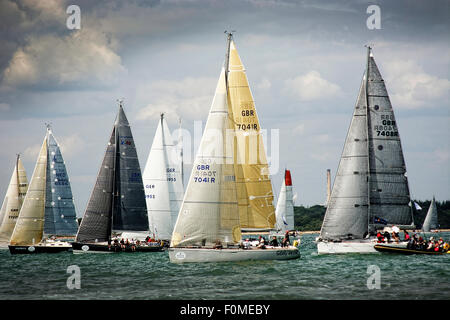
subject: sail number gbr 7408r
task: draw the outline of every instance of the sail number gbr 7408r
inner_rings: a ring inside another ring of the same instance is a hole
[[[398,135],[398,133],[396,125],[396,121],[394,120],[392,115],[382,115],[381,118],[381,125],[374,125],[374,131],[376,132],[376,136],[393,137],[399,136]]]

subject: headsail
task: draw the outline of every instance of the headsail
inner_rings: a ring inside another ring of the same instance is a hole
[[[47,135],[43,142],[26,195],[24,200],[13,232],[10,241],[10,245],[31,245],[39,243],[42,239],[43,235],[45,207],[46,173],[47,161]]]
[[[322,227],[320,235],[321,239],[363,238],[368,232],[373,232],[376,227],[375,221],[385,221],[389,224],[404,225],[409,225],[413,223],[411,210],[409,206],[410,198],[404,159],[397,127],[392,108],[383,80],[373,58],[369,46],[368,51],[366,71],[360,89],[351,124],[347,136]]]
[[[241,230],[250,230],[273,229],[275,225],[275,209],[273,205],[273,193],[269,170],[259,122],[253,98],[249,86],[245,70],[230,33],[228,40],[229,45],[226,65],[226,78],[228,94],[228,108],[231,119],[232,127],[235,132],[235,141],[234,158],[238,197]]]
[[[276,226],[277,230],[281,230],[283,233],[289,230],[294,230],[294,210],[293,191],[291,175],[289,170],[285,170],[285,174],[281,188],[280,193],[277,204],[276,211]]]
[[[144,171],[143,177],[150,231],[158,239],[162,239],[167,240],[171,238],[173,230],[183,198],[183,187],[180,166],[176,159],[176,150],[166,121],[162,113],[158,125]]]
[[[69,179],[64,161],[58,144],[49,126],[47,127],[47,141],[48,149],[46,175],[46,190],[45,213],[44,234],[49,235],[68,236],[72,236],[76,235],[78,228],[78,224],[76,220],[76,215],[71,188]]]
[[[236,187],[233,163],[226,146],[227,129],[229,129],[229,119],[227,101],[227,93],[225,79],[225,70],[222,69],[208,118],[194,164],[171,240],[171,247],[193,245],[212,246],[218,239],[222,244],[231,243],[237,243],[241,238],[239,219],[238,204],[236,196]]]
[[[28,188],[28,182],[25,169],[20,159],[20,155],[17,155],[16,162],[5,197],[0,213],[0,242],[9,242],[13,231]]]
[[[368,166],[367,147],[367,140],[365,96],[365,78],[364,76],[360,89],[359,94],[345,142],[341,157],[332,188],[330,199],[327,204],[327,208],[320,233],[320,238],[325,239],[338,239],[347,237],[349,234],[357,238],[362,238],[368,227],[368,213],[367,206],[368,202],[367,189],[367,170]]]
[[[100,169],[97,175],[96,181],[81,222],[77,235],[76,242],[83,242],[98,241],[100,242],[109,240],[111,235],[111,219],[112,205],[113,185],[115,166],[115,142],[116,130],[114,126],[107,146]]]
[[[429,232],[434,229],[438,229],[438,217],[437,208],[435,200],[435,197],[433,197],[425,219],[422,227],[422,231],[425,232]]]

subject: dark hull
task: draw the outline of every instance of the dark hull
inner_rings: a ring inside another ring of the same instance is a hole
[[[441,252],[429,251],[413,249],[402,248],[398,248],[390,246],[376,244],[374,247],[376,251],[389,253],[404,254],[408,255],[415,254],[422,254],[435,255],[439,255],[446,254],[446,252]]]
[[[26,254],[47,253],[56,253],[72,251],[72,247],[64,246],[13,246],[9,245],[9,250],[11,254]]]
[[[84,243],[73,242],[72,244],[73,250],[79,252],[94,253],[98,252],[99,253],[129,252],[156,252],[163,251],[163,247],[159,245],[151,246],[136,246],[134,251],[131,246],[125,248],[121,248],[113,245],[109,246],[106,244]]]

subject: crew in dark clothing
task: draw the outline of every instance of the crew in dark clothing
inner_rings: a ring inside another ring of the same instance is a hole
[[[273,236],[272,240],[270,241],[270,245],[274,247],[278,247],[278,241],[276,237],[277,236]]]

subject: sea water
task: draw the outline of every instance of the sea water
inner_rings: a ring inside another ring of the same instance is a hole
[[[0,300],[47,299],[82,300],[103,299],[163,299],[220,300],[224,299],[239,300],[344,299],[405,299],[409,300],[440,299],[450,299],[450,254],[438,256],[418,255],[372,254],[318,255],[314,240],[317,234],[306,234],[302,236],[300,248],[301,259],[286,261],[257,261],[217,263],[176,264],[169,263],[168,252],[101,254],[75,254],[71,253],[20,255],[12,255],[6,250],[0,250]],[[432,236],[442,236],[446,241],[450,241],[450,232]],[[75,275],[79,283],[79,290],[73,285]],[[76,275],[73,270],[79,271]]]

